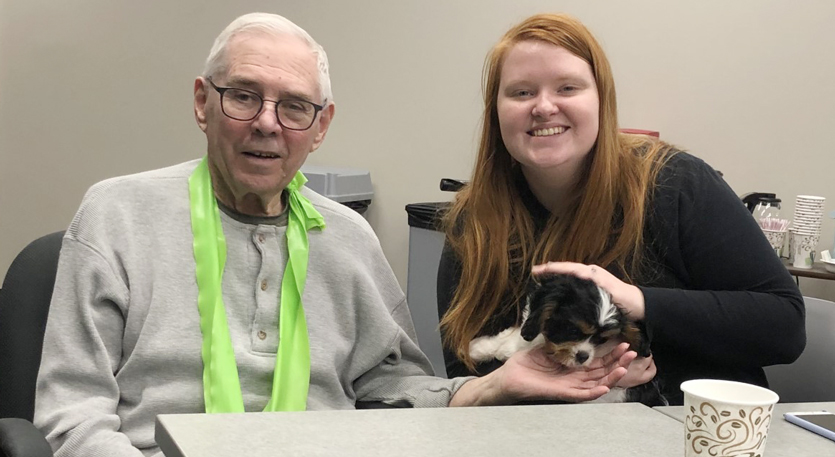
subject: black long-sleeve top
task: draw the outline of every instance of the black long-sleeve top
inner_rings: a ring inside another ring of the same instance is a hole
[[[647,328],[662,390],[672,404],[681,404],[684,398],[678,386],[685,380],[700,378],[726,379],[768,386],[762,366],[790,363],[800,355],[805,345],[805,310],[801,294],[792,278],[772,249],[754,219],[733,191],[711,167],[697,157],[681,152],[672,157],[658,174],[657,183],[648,206],[644,232],[644,256],[653,271],[637,284],[645,296],[645,324]],[[460,279],[461,263],[447,244],[444,249],[438,272],[438,307],[440,317],[447,311]],[[444,349],[448,376],[483,375],[501,366],[497,361],[480,364],[474,373],[469,371],[448,347]],[[540,228],[550,215],[528,189],[524,180],[519,180],[523,201]],[[509,306],[502,315],[495,316],[481,333],[487,335],[517,324],[515,307]],[[611,268],[616,277],[623,275]]]

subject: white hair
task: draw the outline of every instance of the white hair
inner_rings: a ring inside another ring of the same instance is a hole
[[[333,101],[329,72],[329,68],[327,56],[323,48],[304,30],[289,20],[279,15],[267,13],[250,13],[238,17],[225,28],[216,39],[205,62],[203,76],[208,78],[219,74],[228,70],[226,56],[226,50],[231,39],[240,33],[253,31],[271,34],[275,36],[288,35],[298,37],[308,44],[317,61],[320,91],[324,101]]]

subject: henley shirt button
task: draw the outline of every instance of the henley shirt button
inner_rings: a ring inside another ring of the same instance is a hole
[[[258,234],[258,240],[261,244],[262,243],[265,241],[265,238],[263,234]]]
[[[268,334],[262,330],[258,332],[258,338],[262,340],[266,339],[267,335]]]
[[[266,290],[268,286],[267,280],[262,280],[260,287],[262,291],[266,291]]]

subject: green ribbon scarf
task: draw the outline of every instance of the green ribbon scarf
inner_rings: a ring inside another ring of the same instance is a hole
[[[206,413],[244,412],[243,398],[221,291],[222,277],[226,259],[226,244],[222,229],[219,210],[212,187],[207,158],[204,158],[189,178],[189,189],[191,217],[201,331],[203,336],[202,355],[204,366],[203,379]],[[287,187],[289,210],[286,237],[289,256],[281,286],[280,304],[279,341],[271,397],[264,411],[305,411],[309,386],[310,370],[310,353],[307,327],[301,301],[307,273],[309,246],[307,231],[314,227],[325,229],[324,218],[299,191],[308,179],[299,171]]]

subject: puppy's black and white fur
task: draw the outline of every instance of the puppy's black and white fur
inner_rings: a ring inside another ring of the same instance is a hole
[[[529,289],[521,327],[508,328],[496,335],[475,338],[470,345],[470,355],[476,363],[496,359],[504,361],[517,351],[542,345],[546,353],[567,367],[588,366],[597,354],[608,352],[624,340],[641,357],[650,356],[649,340],[636,324],[628,320],[621,310],[612,303],[610,295],[592,281],[578,278],[572,275],[549,274],[540,276]],[[666,401],[661,394],[657,382],[653,381],[628,389],[616,388],[593,402],[640,402],[650,406],[667,405]]]

